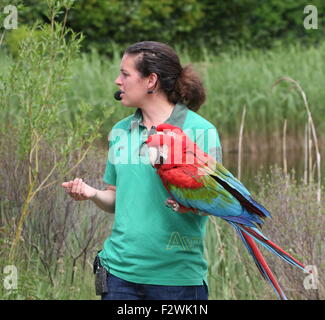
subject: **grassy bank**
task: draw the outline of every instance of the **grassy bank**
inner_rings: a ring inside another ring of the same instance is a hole
[[[0,216],[0,266],[2,271],[6,265],[16,265],[18,274],[18,290],[9,291],[0,285],[0,299],[95,299],[94,282],[92,271],[92,262],[98,250],[102,249],[103,242],[111,231],[113,216],[107,214],[96,207],[91,201],[81,202],[73,201],[64,191],[58,183],[40,192],[36,197],[30,209],[31,213],[26,220],[14,260],[10,260],[9,254],[21,212],[27,181],[22,182],[26,177],[25,173],[26,169],[24,162],[10,157],[10,152],[7,148],[1,154],[1,167],[0,171],[1,185]],[[106,152],[92,151],[81,165],[71,172],[71,176],[83,176],[85,181],[96,188],[103,189],[101,170],[104,170]],[[46,162],[50,163],[52,159],[46,154]],[[2,273],[1,277],[5,278],[6,274]]]
[[[33,208],[33,214],[28,221],[24,230],[16,259],[13,263],[17,268],[18,276],[18,289],[9,291],[0,286],[0,295],[2,299],[98,299],[94,293],[94,278],[92,272],[92,262],[97,250],[101,249],[102,243],[109,234],[113,217],[95,208],[93,204],[86,201],[77,203],[67,197],[58,186],[52,188],[38,199]],[[313,289],[306,290],[303,285],[306,274],[288,265],[279,258],[261,249],[289,299],[325,299],[324,256],[324,222],[325,212],[324,201],[319,208],[316,199],[316,186],[312,184],[304,185],[289,175],[285,176],[279,168],[272,168],[271,177],[257,178],[260,188],[253,196],[271,211],[273,219],[266,221],[263,231],[268,237],[305,264],[316,266],[318,273],[317,290]],[[250,256],[231,226],[220,219],[211,216],[207,226],[206,245],[205,253],[209,268],[208,279],[211,299],[276,299],[275,294],[268,284],[263,280]],[[17,211],[14,203],[1,201],[0,219],[1,223],[0,261],[1,271],[8,263],[8,253],[15,226]],[[76,174],[93,170],[91,163],[100,163],[99,168],[104,164],[97,155],[90,155]],[[101,183],[88,177],[85,178],[95,185]]]
[[[70,35],[70,42],[66,42],[64,26],[59,25],[55,27],[47,26],[37,42],[31,34],[16,60],[2,54],[0,58],[0,116],[3,124],[0,129],[0,267],[15,265],[18,272],[18,289],[10,292],[2,285],[0,292],[2,299],[95,299],[91,266],[94,256],[111,230],[112,217],[102,212],[89,202],[75,202],[67,197],[60,186],[62,182],[73,177],[81,177],[92,186],[103,190],[102,178],[107,154],[107,135],[113,124],[135,110],[125,108],[111,98],[115,90],[114,80],[118,74],[120,59],[118,48],[113,59],[109,61],[95,52],[85,55],[79,55],[79,41],[75,35]],[[281,143],[284,118],[288,121],[287,135],[292,137],[290,141],[303,147],[306,117],[301,97],[285,83],[278,87],[274,95],[270,94],[270,87],[279,77],[288,76],[297,80],[306,91],[318,134],[324,133],[324,77],[324,46],[303,50],[295,45],[289,49],[279,48],[268,52],[256,51],[239,53],[233,52],[213,57],[207,53],[204,60],[195,63],[204,80],[208,98],[200,113],[217,126],[225,150],[233,150],[235,144],[224,141],[237,141],[243,105],[247,108],[243,143],[243,147],[258,151]],[[309,184],[304,184],[275,171],[255,189],[256,197],[272,211],[274,218],[263,231],[307,264],[319,266],[320,278],[323,265],[324,207],[317,207],[314,181],[308,179]],[[255,267],[230,227],[218,220],[210,220],[208,227],[206,256],[209,262],[210,299],[260,299],[274,296],[258,275]],[[282,267],[270,257],[271,265],[282,278],[291,298],[324,298],[323,282],[320,282],[318,292],[304,290],[301,286],[303,275]],[[186,53],[181,53],[183,65],[192,61]],[[315,171],[314,163],[309,156],[309,173]],[[101,148],[92,148],[97,141]],[[7,276],[2,272],[2,281]]]
[[[313,184],[304,185],[301,181],[296,180],[292,174],[285,174],[279,167],[272,167],[268,176],[257,175],[258,190],[253,193],[254,198],[264,205],[272,214],[272,219],[266,221],[262,231],[267,237],[306,265],[316,266],[318,273],[317,289],[306,289],[304,285],[306,274],[300,270],[289,265],[278,257],[270,253],[262,247],[261,250],[283,289],[289,299],[325,299],[325,278],[322,274],[324,269],[324,243],[321,239],[325,235],[323,229],[325,214],[324,202],[317,204],[316,198],[317,186]],[[209,265],[209,280],[212,289],[210,299],[275,299],[276,295],[259,273],[252,259],[234,230],[224,222],[217,218],[212,218],[208,226],[207,245],[207,253]]]
[[[254,144],[254,137],[268,138],[268,142],[273,141],[277,134],[281,134],[285,118],[288,122],[288,134],[296,136],[302,133],[306,122],[306,116],[301,96],[287,84],[282,84],[276,87],[272,94],[271,89],[272,84],[281,77],[288,76],[298,81],[306,92],[319,133],[325,131],[324,117],[325,111],[325,93],[322,89],[325,85],[324,73],[325,69],[325,43],[319,48],[311,48],[302,50],[298,45],[293,45],[288,48],[280,48],[269,51],[255,51],[225,54],[218,56],[211,56],[207,53],[204,61],[194,62],[201,74],[207,91],[207,100],[199,112],[203,116],[216,125],[222,137],[227,138],[238,134],[243,109],[246,105],[245,134],[247,138],[252,138],[249,144]],[[107,120],[107,128],[133,111],[115,102],[112,98],[113,93],[116,89],[114,81],[118,73],[120,58],[117,51],[114,61],[108,61],[94,53],[90,55],[83,55],[73,68],[74,79],[69,93],[68,102],[71,111],[80,96],[98,107],[98,113],[104,104],[115,104],[116,108],[113,116]],[[180,58],[183,64],[192,63],[191,59],[183,52]]]
[[[180,52],[181,61],[183,65],[193,62],[197,69],[201,73],[207,92],[207,100],[199,112],[203,116],[216,125],[224,142],[229,138],[238,134],[244,105],[246,108],[245,126],[244,135],[253,150],[259,149],[260,140],[255,142],[255,138],[262,138],[264,142],[271,144],[281,136],[285,119],[287,119],[287,132],[289,136],[298,137],[303,134],[307,118],[301,97],[291,84],[284,83],[277,86],[272,92],[271,88],[273,83],[281,77],[288,76],[298,81],[306,93],[318,132],[322,134],[325,130],[324,116],[325,112],[325,93],[323,89],[325,85],[324,73],[325,69],[325,42],[317,48],[302,49],[298,44],[285,47],[280,47],[269,51],[255,50],[244,52],[238,52],[231,50],[226,54],[212,56],[207,52],[203,61],[192,62],[189,56],[184,52]],[[113,94],[117,88],[114,81],[118,74],[120,59],[120,49],[116,47],[114,59],[110,60],[100,56],[95,51],[90,54],[84,54],[71,65],[72,70],[71,77],[66,95],[66,104],[62,106],[62,117],[74,120],[78,110],[78,102],[82,100],[94,106],[94,110],[86,121],[94,121],[101,118],[105,108],[114,108],[114,112],[109,119],[105,119],[105,124],[102,130],[103,141],[106,141],[107,132],[117,121],[135,111],[125,107],[113,99]],[[13,60],[1,55],[0,64],[0,75],[4,73]],[[11,112],[17,114],[16,105],[11,105]]]

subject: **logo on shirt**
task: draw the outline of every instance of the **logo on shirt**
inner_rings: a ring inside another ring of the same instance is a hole
[[[202,239],[198,237],[190,237],[181,235],[179,232],[172,232],[165,250],[170,250],[175,248],[179,248],[185,250],[190,250],[195,247],[201,246],[202,242]]]

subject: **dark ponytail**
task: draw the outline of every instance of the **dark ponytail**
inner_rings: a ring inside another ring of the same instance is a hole
[[[191,64],[184,67],[176,82],[175,88],[170,97],[171,101],[178,101],[188,106],[188,108],[196,112],[204,102],[206,97],[202,82],[200,78],[196,72]]]
[[[124,54],[139,55],[136,60],[135,65],[136,68],[143,77],[147,77],[152,73],[156,73],[158,77],[159,89],[165,93],[169,102],[176,104],[177,103],[185,104],[188,108],[196,112],[204,102],[206,97],[204,87],[201,79],[191,64],[183,68],[182,67],[179,58],[176,53],[171,47],[164,43],[152,41],[144,41],[133,44],[125,50]]]

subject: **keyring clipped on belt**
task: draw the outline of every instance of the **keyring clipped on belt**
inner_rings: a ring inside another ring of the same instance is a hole
[[[103,266],[101,265],[100,260],[98,254],[97,254],[94,260],[93,265],[93,273],[96,274],[97,269]],[[100,252],[99,250],[98,253]]]
[[[97,254],[94,260],[93,267],[93,272],[95,275],[95,283],[96,295],[100,295],[104,293],[107,293],[108,291],[107,281],[108,273],[105,268],[101,265],[99,256]],[[100,252],[99,250],[98,253]]]

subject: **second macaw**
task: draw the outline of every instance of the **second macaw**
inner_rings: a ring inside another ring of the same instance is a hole
[[[250,193],[241,182],[219,163],[199,148],[180,128],[167,124],[162,124],[156,127],[158,132],[148,137],[146,143],[149,148],[149,155],[150,161],[160,177],[163,184],[182,212],[189,211],[201,211],[224,219],[234,227],[248,250],[262,275],[271,285],[280,299],[287,299],[257,246],[256,241],[289,263],[304,270],[304,265],[271,241],[261,232],[260,227],[263,223],[262,218],[271,217],[269,211],[251,197]]]

